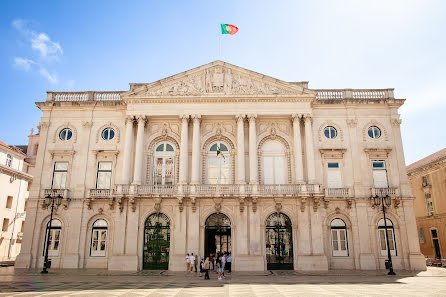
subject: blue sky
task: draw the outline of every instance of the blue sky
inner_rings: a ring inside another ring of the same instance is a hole
[[[46,91],[127,90],[129,82],[151,82],[218,59],[286,81],[310,80],[310,88],[382,88],[395,87],[396,98],[407,98],[406,104],[400,110],[403,119],[402,131],[406,162],[411,163],[446,146],[446,40],[446,1],[376,0],[372,1],[124,1],[22,1],[1,1],[0,8],[0,140],[8,144],[26,144],[29,130],[39,124],[41,113],[33,103],[46,100]],[[223,36],[221,58],[218,52],[219,23],[229,23],[238,26],[240,30],[235,36]]]

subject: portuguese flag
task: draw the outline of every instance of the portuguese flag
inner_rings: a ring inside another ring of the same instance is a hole
[[[238,31],[238,27],[235,26],[230,24],[221,24],[221,28],[222,34],[228,34],[233,35],[237,33]]]

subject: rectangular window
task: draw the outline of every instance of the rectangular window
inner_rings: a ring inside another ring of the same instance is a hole
[[[387,246],[385,234],[385,230],[384,228],[380,228],[379,231],[379,238],[380,246],[381,256],[387,256]],[[391,255],[396,256],[395,244],[394,239],[394,233],[393,229],[389,229],[388,227],[387,232],[388,237],[389,241],[389,244]]]
[[[422,228],[420,228],[419,230],[418,228],[419,239],[420,243],[424,244],[424,237]]]
[[[328,163],[327,166],[327,187],[330,188],[341,188],[343,187],[342,182],[342,178],[341,171],[339,167],[339,163]]]
[[[13,200],[13,196],[7,196],[6,207],[6,208],[11,209],[12,207]]]
[[[96,187],[98,189],[110,189],[111,187],[112,167],[112,162],[98,162],[97,180]]]
[[[373,183],[375,188],[387,188],[388,186],[388,180],[386,166],[385,161],[373,161],[372,163]]]
[[[2,229],[3,232],[7,232],[9,227],[9,220],[8,218],[4,218],[3,222]]]
[[[426,211],[427,209],[428,216],[432,216],[434,214],[434,210],[433,201],[432,197],[430,193],[425,193],[426,207]]]
[[[347,238],[346,229],[331,229],[332,243],[332,248],[333,256],[348,256],[347,242]]]
[[[429,182],[428,184],[428,177],[427,176],[423,176],[422,179],[422,186],[424,187],[428,186]]]
[[[52,185],[52,189],[64,189],[66,188],[66,184],[68,167],[68,162],[55,162],[54,165],[53,176]]]

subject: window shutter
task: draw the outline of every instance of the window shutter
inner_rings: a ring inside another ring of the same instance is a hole
[[[341,171],[338,169],[331,169],[327,171],[327,187],[330,188],[342,188],[342,182]]]
[[[374,187],[377,188],[386,188],[388,187],[387,172],[386,170],[373,170],[373,177]]]

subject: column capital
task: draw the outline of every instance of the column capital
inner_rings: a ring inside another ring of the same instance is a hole
[[[255,114],[249,114],[248,116],[249,122],[255,122],[255,121],[257,117],[257,115]]]
[[[245,121],[244,120],[246,116],[247,115],[241,114],[237,114],[235,117],[237,122],[241,121]]]
[[[147,120],[145,115],[138,115],[136,118],[138,122],[138,124],[143,123],[145,124],[146,120]]]
[[[292,121],[295,122],[297,121],[298,123],[300,120],[303,116],[302,114],[297,114],[295,113],[291,115]]]
[[[192,118],[194,123],[197,123],[195,122],[199,123],[201,119],[201,115],[194,114],[196,115],[191,115],[191,119]]]
[[[131,123],[133,123],[134,119],[134,116],[126,116],[125,118],[125,122],[126,124],[130,122]]]
[[[183,121],[189,121],[189,115],[183,114],[178,117]]]
[[[310,114],[304,114],[303,117],[304,121],[307,122],[311,122],[312,120],[312,115]]]

